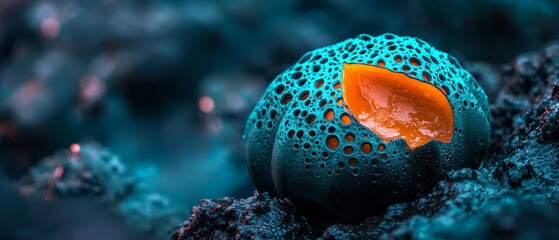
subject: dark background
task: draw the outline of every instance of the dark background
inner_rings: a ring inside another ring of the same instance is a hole
[[[45,201],[22,196],[14,186],[35,164],[60,149],[68,149],[72,143],[97,142],[117,155],[133,171],[145,173],[148,182],[188,216],[189,210],[203,198],[246,197],[254,190],[246,170],[241,139],[246,118],[270,81],[307,51],[338,42],[362,33],[377,35],[387,32],[421,38],[440,50],[450,53],[464,63],[483,62],[498,66],[509,61],[518,53],[536,50],[559,36],[559,2],[552,0],[468,0],[398,1],[312,0],[294,1],[220,0],[216,1],[82,0],[0,0],[0,181],[2,185],[0,192],[0,236],[16,239],[113,239],[154,237],[129,228],[122,216],[87,199],[79,198]]]

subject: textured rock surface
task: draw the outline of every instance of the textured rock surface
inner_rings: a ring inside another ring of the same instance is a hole
[[[97,144],[89,143],[79,145],[74,143],[70,150],[63,150],[43,160],[31,170],[30,174],[23,177],[19,182],[20,193],[24,195],[42,195],[45,200],[65,199],[82,197],[86,196],[112,209],[123,217],[126,222],[135,229],[162,238],[167,237],[172,228],[180,222],[181,212],[171,205],[166,198],[144,185],[143,172],[139,170],[131,171],[123,164],[118,156]]]
[[[302,216],[285,200],[264,197],[256,203],[252,198],[241,200],[224,200],[230,202],[243,202],[245,205],[221,204],[222,200],[204,200],[202,205],[194,209],[192,216],[172,235],[172,239],[189,239],[195,237],[208,237],[218,233],[231,238],[240,237],[237,233],[250,226],[255,231],[245,237],[271,236],[281,238],[361,239],[368,238],[415,238],[420,239],[449,238],[466,239],[493,238],[548,239],[559,236],[558,226],[559,222],[559,173],[559,126],[557,116],[559,109],[559,44],[551,44],[541,52],[520,55],[511,63],[502,68],[500,74],[495,75],[490,68],[479,68],[472,74],[479,74],[481,84],[494,82],[496,95],[491,107],[494,129],[492,147],[479,170],[464,169],[453,171],[430,192],[419,196],[412,202],[391,205],[385,215],[368,218],[356,225],[334,224],[330,226],[324,226]],[[256,205],[274,205],[274,211],[264,211],[258,218],[268,220],[244,224],[243,217],[236,215],[222,216],[227,212],[254,212]],[[289,228],[277,229],[284,221],[282,214],[292,220]],[[218,223],[222,226],[230,226],[227,231],[216,232],[212,227]],[[219,208],[207,208],[210,206],[222,206]],[[300,229],[311,229],[301,233]],[[491,76],[499,77],[493,80]]]
[[[223,239],[232,237],[240,239],[252,238],[267,239],[289,238],[291,239],[309,237],[313,236],[317,234],[307,219],[299,214],[295,208],[287,200],[276,198],[272,198],[266,193],[261,193],[255,192],[251,198],[237,200],[229,198],[217,200],[202,200],[200,206],[193,208],[191,217],[172,235],[172,239],[180,239],[189,238],[200,239],[204,238]]]

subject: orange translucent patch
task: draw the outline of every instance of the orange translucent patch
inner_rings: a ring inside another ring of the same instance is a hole
[[[342,84],[344,101],[358,122],[372,130],[386,142],[400,138],[404,138],[409,147],[413,149],[424,145],[431,140],[436,140],[447,143],[451,141],[453,135],[454,123],[453,113],[450,104],[442,91],[430,84],[409,77],[404,74],[393,72],[387,69],[379,67],[359,64],[344,64],[343,69]]]

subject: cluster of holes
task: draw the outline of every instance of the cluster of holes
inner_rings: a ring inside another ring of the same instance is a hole
[[[385,144],[367,141],[368,135],[366,134],[356,137],[355,132],[364,132],[362,131],[346,131],[341,135],[340,126],[331,125],[327,127],[326,125],[322,124],[319,129],[318,134],[316,130],[290,129],[287,133],[287,139],[291,140],[294,150],[304,149],[306,151],[310,151],[310,156],[305,158],[304,162],[306,171],[315,171],[319,177],[320,173],[329,175],[338,174],[344,170],[349,170],[352,174],[356,176],[360,175],[360,166],[370,164],[375,169],[379,168],[379,160],[389,162]],[[323,142],[316,138],[319,133],[328,133]],[[300,116],[305,112],[298,109],[294,111],[296,115]],[[324,116],[328,116],[331,109],[328,108]],[[334,169],[331,168],[332,161],[336,163]],[[372,172],[381,172],[379,169]],[[343,117],[340,117],[340,123],[341,123]],[[307,116],[315,116],[313,114]],[[369,159],[362,159],[364,157]]]

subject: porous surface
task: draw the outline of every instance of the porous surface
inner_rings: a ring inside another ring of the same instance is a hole
[[[488,101],[484,91],[454,57],[435,49],[423,41],[415,38],[385,34],[377,37],[365,35],[307,53],[295,64],[277,77],[269,86],[265,94],[250,116],[245,130],[246,152],[249,170],[255,184],[260,191],[267,191],[274,195],[287,197],[296,205],[332,216],[346,222],[354,222],[375,214],[382,214],[389,204],[413,199],[418,193],[427,191],[450,170],[466,167],[476,167],[489,145],[490,137],[489,122],[490,118]],[[385,68],[397,73],[403,73],[411,79],[428,83],[446,93],[454,115],[454,132],[450,143],[432,141],[411,151],[403,139],[385,142],[370,129],[359,123],[344,104],[341,87],[343,63],[364,64]]]
[[[476,170],[466,168],[449,172],[429,193],[421,194],[414,201],[391,205],[385,215],[368,218],[355,225],[339,224],[325,226],[303,218],[298,218],[300,226],[310,224],[314,230],[295,238],[335,239],[476,239],[555,239],[558,235],[559,215],[559,186],[557,170],[559,163],[559,141],[557,115],[559,111],[559,43],[550,45],[541,52],[521,55],[505,66],[496,74],[489,68],[477,68],[473,73],[484,77],[479,81],[497,84],[495,101],[491,104],[491,110],[495,120],[493,124],[494,133],[491,147],[480,168]],[[280,221],[276,219],[272,221],[263,221],[253,227],[259,230],[261,235],[272,234],[267,226],[277,226]],[[215,225],[215,221],[227,221],[222,226],[239,222],[239,218],[218,217],[213,221],[203,223],[205,227]],[[188,229],[202,229],[201,222],[188,221],[179,229],[186,230],[183,236],[188,236]],[[211,212],[202,205],[196,212],[203,212],[207,215],[195,217],[208,219],[212,216],[217,216],[221,210]],[[213,230],[207,227],[205,233],[197,232],[198,236],[212,236]],[[283,209],[291,209],[292,205],[281,200]],[[280,202],[278,198],[266,199],[267,203]],[[173,239],[189,239],[175,234]],[[244,225],[236,225],[236,230],[241,229]],[[216,202],[220,200],[205,200]],[[227,237],[234,238],[234,234]]]

